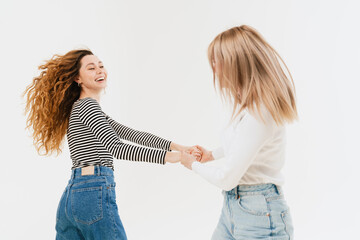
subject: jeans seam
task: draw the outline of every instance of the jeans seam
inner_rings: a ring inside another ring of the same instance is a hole
[[[67,212],[68,201],[69,199],[69,194],[71,187],[73,183],[72,181],[67,187],[66,191],[67,191],[65,203],[65,214],[69,220],[69,216]]]
[[[272,211],[270,204],[270,202],[269,201],[265,201],[267,202],[268,215],[270,228],[271,234],[272,237],[274,234],[274,226],[273,219],[271,211]],[[267,200],[266,197],[265,199]]]
[[[62,194],[57,208],[56,217],[56,221],[60,220],[59,219],[59,212],[61,207],[61,203],[63,202],[65,196],[66,190],[66,188],[65,188]]]
[[[98,186],[96,187],[91,187],[76,189],[72,189],[71,193],[72,191],[72,193],[77,192],[82,192],[92,190],[97,190],[102,189],[102,186]]]
[[[253,191],[249,192],[239,191],[239,195],[245,196],[248,195],[252,196],[255,195],[262,195],[266,196],[268,194],[273,192],[277,193],[278,192],[274,189],[267,189],[265,190],[257,191]]]
[[[108,190],[107,188],[108,192],[108,208],[111,218],[113,225],[113,230],[115,239],[117,239],[117,234],[118,236],[117,232],[115,218],[113,212],[113,211],[110,204],[111,192],[111,186],[109,186]],[[115,189],[114,190],[115,192]]]
[[[284,228],[286,235],[287,233],[287,235],[289,239],[290,240],[292,239],[289,233],[288,229],[288,225],[285,220],[284,218],[288,213],[289,209],[287,209],[281,212],[281,218],[284,224],[285,230]]]
[[[103,182],[107,181],[105,179],[101,179],[95,178],[96,179],[83,180],[85,181],[75,183],[71,185],[74,187],[84,184],[89,183],[99,182]]]
[[[231,210],[230,204],[230,200],[231,200],[229,195],[225,195],[226,199],[227,210],[229,213],[230,220],[231,226],[230,233],[233,237],[234,234],[235,226],[233,218],[233,214]]]
[[[271,197],[267,197],[266,200],[268,202],[273,201],[271,200],[275,200],[284,199],[284,195],[280,194],[282,195],[276,195]]]

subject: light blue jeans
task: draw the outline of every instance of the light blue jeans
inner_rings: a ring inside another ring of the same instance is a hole
[[[116,202],[115,189],[115,185],[112,169],[104,166],[95,166],[93,175],[81,175],[81,169],[77,168],[72,170],[71,178],[61,197],[58,207],[56,217],[56,239],[59,240],[95,240],[99,239],[106,240],[127,240],[124,228],[119,216]]]
[[[240,185],[229,191],[223,191],[224,199],[223,207],[220,219],[211,240],[250,240],[254,239],[281,240],[289,240],[293,239],[293,227],[289,209],[282,193],[281,187],[271,184],[261,184],[257,185]]]

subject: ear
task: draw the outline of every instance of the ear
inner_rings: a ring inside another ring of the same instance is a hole
[[[76,83],[80,83],[79,82],[80,79],[78,75],[74,80]]]

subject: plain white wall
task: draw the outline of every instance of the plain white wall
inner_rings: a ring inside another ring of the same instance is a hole
[[[360,5],[357,1],[302,1],[270,0],[167,1],[163,0],[145,1],[90,1],[64,1],[4,1],[0,2],[1,54],[0,62],[1,70],[1,156],[0,239],[50,239],[55,237],[55,215],[58,202],[70,176],[71,160],[66,142],[60,156],[45,157],[37,155],[28,132],[25,131],[24,102],[20,95],[38,72],[36,67],[56,53],[64,54],[71,49],[86,46],[102,59],[109,72],[109,83],[101,102],[103,110],[119,122],[140,130],[144,130],[185,145],[199,144],[211,149],[219,145],[220,122],[224,112],[220,99],[212,87],[212,76],[207,60],[206,52],[208,44],[218,33],[236,25],[247,24],[258,29],[285,60],[295,80],[300,120],[288,128],[287,162],[284,171],[286,179],[285,193],[293,215],[296,239],[354,239],[359,212],[357,207],[360,159],[357,151],[359,143],[359,89],[360,37],[358,25]],[[119,212],[130,240],[156,239],[160,240],[209,239],[217,223],[222,205],[222,192],[179,164],[162,166],[116,160],[115,164]]]

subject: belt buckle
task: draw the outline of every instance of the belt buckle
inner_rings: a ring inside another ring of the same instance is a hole
[[[81,168],[81,174],[82,176],[87,175],[94,175],[94,166],[89,166]]]

